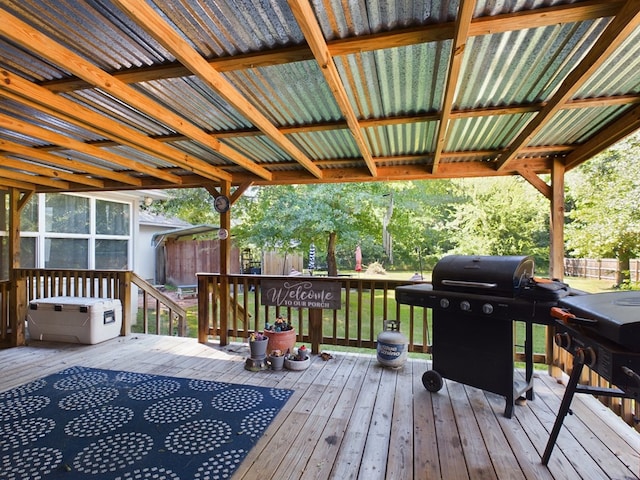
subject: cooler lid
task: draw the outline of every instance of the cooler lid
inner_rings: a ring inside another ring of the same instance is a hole
[[[82,297],[60,296],[44,298],[31,300],[29,304],[34,306],[41,305],[53,305],[76,306],[91,306],[108,302],[114,302],[115,299],[98,297]]]

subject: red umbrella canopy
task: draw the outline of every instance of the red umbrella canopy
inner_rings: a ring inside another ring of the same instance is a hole
[[[356,259],[355,270],[358,272],[362,271],[362,255],[361,248],[359,245],[356,247],[355,254],[355,261]]]

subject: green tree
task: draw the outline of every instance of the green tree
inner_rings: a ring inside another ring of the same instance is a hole
[[[394,210],[389,227],[393,239],[394,265],[399,268],[419,270],[423,268],[427,270],[431,269],[437,260],[454,246],[451,236],[446,227],[450,220],[460,199],[455,192],[455,188],[452,182],[448,180],[426,180],[428,181],[397,182],[393,184]]]
[[[496,255],[532,255],[539,267],[548,268],[549,252],[549,201],[523,179],[518,177],[506,177],[504,178],[466,179],[454,181],[459,195],[465,197],[465,201],[458,202],[454,207],[455,212],[451,221],[447,226],[450,235],[455,241],[454,253],[461,254]]]
[[[616,284],[620,285],[627,281],[629,276],[629,260],[640,253],[640,161],[640,134],[635,134],[585,163],[568,174],[566,182],[567,188],[568,220],[565,232],[568,253],[575,257],[616,258],[620,261],[621,273]]]
[[[205,189],[199,188],[191,188],[187,189],[174,189],[170,190],[170,199],[153,203],[147,207],[142,207],[152,212],[176,217],[196,225],[203,224],[210,224],[215,225],[219,224],[219,215],[215,210],[213,206],[213,198]]]
[[[233,213],[238,223],[234,228],[234,236],[241,242],[288,251],[303,248],[306,252],[312,243],[316,245],[318,258],[324,253],[326,257],[328,274],[337,275],[339,257],[345,259],[345,268],[353,268],[355,247],[360,244],[365,257],[374,253],[375,232],[381,232],[382,199],[383,185],[379,183],[360,184],[335,184],[271,186],[257,188],[234,206]]]

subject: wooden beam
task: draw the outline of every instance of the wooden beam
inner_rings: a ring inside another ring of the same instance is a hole
[[[44,150],[22,145],[6,140],[0,139],[0,150],[17,155],[49,164],[61,168],[63,168],[80,173],[80,172],[107,178],[130,185],[140,186],[142,181],[127,174],[116,172],[89,164],[74,160],[50,153]],[[95,179],[95,184],[88,182],[83,182],[96,187],[104,188],[104,181]]]
[[[376,166],[374,162],[368,145],[364,138],[358,119],[352,107],[346,90],[340,77],[338,70],[332,57],[319,24],[308,0],[288,0],[289,5],[311,49],[323,75],[347,123],[358,148],[372,176],[376,176]]]
[[[35,191],[37,186],[32,183],[25,182],[17,180],[6,178],[0,178],[0,186],[4,188],[15,188],[26,191],[30,190]]]
[[[580,2],[498,15],[481,17],[472,20],[469,30],[470,37],[562,24],[615,16],[625,2],[621,0],[591,0]],[[329,41],[327,45],[332,57],[350,55],[358,53],[448,40],[454,38],[455,26],[452,21],[441,24],[430,24],[407,28],[398,28],[393,30]],[[308,45],[295,45],[270,50],[216,58],[209,60],[210,65],[219,72],[235,71],[309,60],[315,58]],[[189,70],[178,62],[169,64],[140,67],[112,72],[113,77],[127,84],[182,77],[190,74]],[[58,93],[84,89],[92,85],[78,77],[41,82],[43,86]]]
[[[432,173],[437,173],[441,155],[445,147],[449,131],[450,117],[463,59],[469,32],[470,25],[475,7],[475,0],[462,0],[459,9],[456,21],[451,53],[440,117],[440,121],[436,139],[436,145],[431,168]]]
[[[562,280],[564,277],[564,217],[565,213],[564,180],[565,169],[561,160],[557,159],[553,163],[551,175],[552,199],[551,198],[550,252],[550,277]]]
[[[165,162],[173,163],[188,171],[196,172],[205,178],[231,180],[231,176],[222,170],[171,146],[150,138],[120,122],[111,119],[77,103],[55,94],[24,79],[8,72],[2,72],[3,82],[0,82],[0,94],[5,95],[12,94],[13,99],[58,118],[110,139],[117,143],[141,150],[147,154],[161,158]]]
[[[552,97],[535,117],[531,120],[520,134],[511,144],[499,161],[496,167],[500,170],[517,156],[521,148],[527,144],[553,117],[571,97],[597,71],[640,24],[640,3],[636,0],[627,0],[615,17],[600,36],[594,45],[575,68],[570,72]]]
[[[34,184],[35,185],[44,185],[65,191],[69,189],[70,185],[68,181],[57,180],[50,177],[44,176],[37,174],[26,173],[6,168],[3,164],[0,168],[0,177]],[[4,164],[11,163],[11,159],[5,157],[0,154],[0,163]]]
[[[115,0],[115,4],[121,8],[140,26],[167,49],[194,74],[208,86],[220,95],[279,146],[315,176],[321,179],[322,173],[305,154],[296,147],[290,140],[280,133],[274,125],[255,107],[220,73],[216,70],[166,21],[160,16],[156,10],[146,3],[129,0]],[[271,174],[262,168],[265,178],[269,178]],[[232,161],[237,161],[238,157],[233,157]]]
[[[0,153],[1,163],[2,168],[7,168],[25,172],[51,179],[55,179],[64,180],[68,187],[68,182],[79,183],[93,186],[100,189],[104,187],[104,183],[102,180],[89,177],[81,174],[71,173],[55,168],[44,166],[31,162],[15,159],[5,154]],[[58,185],[62,185],[59,181]]]
[[[0,114],[0,127],[4,128],[51,143],[55,144],[68,149],[78,151],[97,158],[109,161],[125,168],[130,168],[167,181],[176,184],[180,184],[180,177],[172,174],[101,149],[93,146],[35,125],[28,124],[6,115]]]
[[[530,170],[525,168],[518,169],[518,173],[526,180],[543,195],[548,199],[552,201],[552,188],[546,183],[534,172]]]
[[[98,88],[107,92],[127,104],[199,143],[218,152],[229,152],[229,148],[222,148],[219,141],[190,122],[167,108],[152,100],[147,96],[102,70],[75,53],[59,44],[19,19],[0,9],[0,34],[19,45],[38,54],[64,70],[69,71]],[[270,179],[271,173],[259,166],[249,159],[237,153],[231,160],[246,169],[266,179]]]
[[[253,182],[245,182],[237,187],[232,194],[230,198],[230,202],[232,206],[242,195],[245,191],[253,185]]]

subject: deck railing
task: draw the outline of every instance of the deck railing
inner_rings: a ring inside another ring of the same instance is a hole
[[[338,310],[321,310],[298,308],[265,306],[261,300],[261,282],[264,278],[286,281],[302,277],[241,275],[231,275],[224,277],[217,274],[198,274],[199,311],[198,316],[199,341],[204,343],[211,337],[218,337],[223,344],[229,341],[246,339],[250,332],[262,330],[266,322],[272,322],[280,314],[291,320],[296,330],[298,342],[310,343],[315,351],[322,345],[376,349],[377,334],[383,331],[383,320],[400,320],[401,332],[408,338],[408,352],[430,353],[431,339],[431,311],[427,308],[398,304],[395,299],[395,287],[416,283],[408,280],[374,279],[362,279],[354,277],[305,277],[321,281],[339,283],[342,294],[342,308]],[[539,351],[535,351],[535,362],[547,363],[545,326],[536,326],[534,333],[538,338]],[[227,307],[220,299],[227,287],[229,297],[227,315],[221,310]],[[524,359],[524,346],[515,348],[517,361]],[[524,337],[523,328],[516,328],[517,336]],[[313,316],[319,316],[322,321],[316,321]]]
[[[112,270],[52,269],[15,269],[15,282],[24,296],[24,302],[19,302],[26,307],[32,300],[57,296],[98,297],[119,299],[123,306],[123,321],[121,334],[129,333],[132,326],[141,333],[149,333],[187,336],[186,312],[183,308],[136,274],[130,271]],[[140,305],[141,311],[134,320],[131,313],[132,298],[131,294],[133,285],[138,287],[141,297]]]

